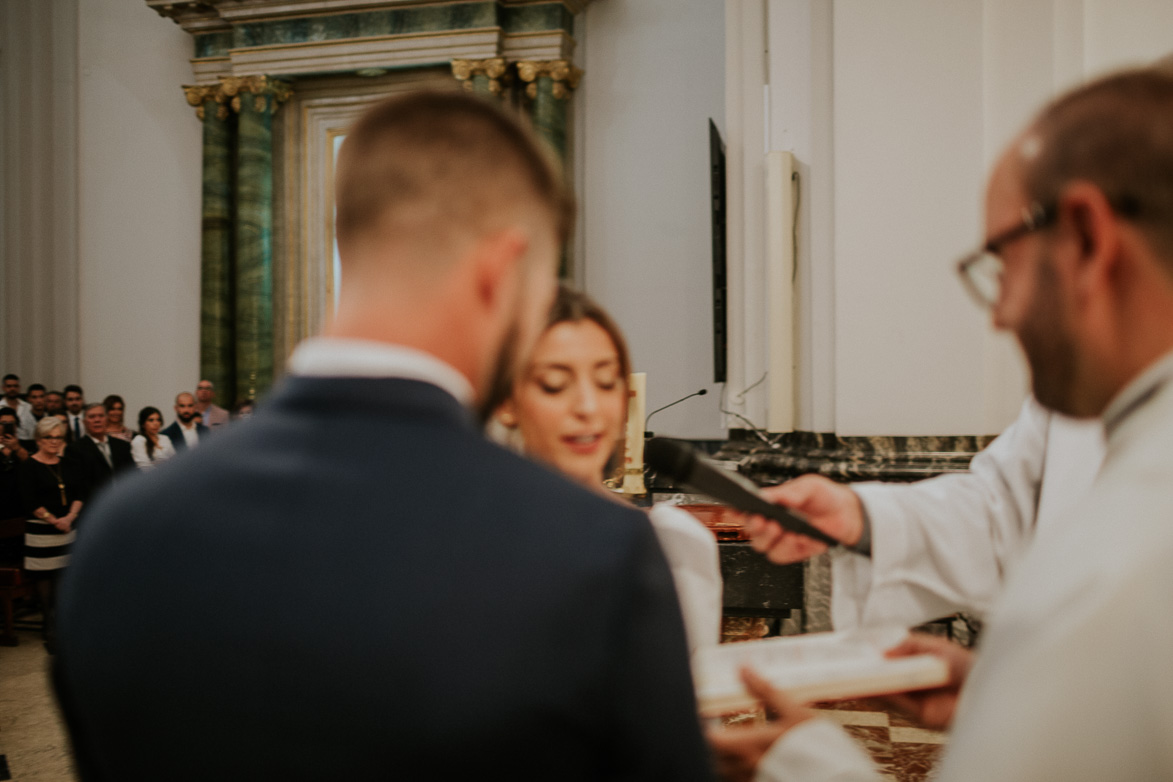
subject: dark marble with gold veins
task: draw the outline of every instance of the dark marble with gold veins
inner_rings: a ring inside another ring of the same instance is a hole
[[[715,455],[719,458],[738,461],[738,471],[761,485],[773,485],[807,473],[815,473],[844,482],[872,480],[910,482],[940,474],[966,471],[972,457],[993,439],[993,435],[917,436],[841,436],[831,433],[796,432],[776,436],[771,445],[759,440],[741,436],[731,440]]]

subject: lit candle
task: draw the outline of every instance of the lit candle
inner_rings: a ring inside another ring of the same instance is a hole
[[[623,492],[629,495],[642,495],[648,493],[644,483],[643,460],[646,399],[646,373],[634,373],[629,376],[629,400],[625,448]]]

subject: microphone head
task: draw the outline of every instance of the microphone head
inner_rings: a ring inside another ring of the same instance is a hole
[[[653,438],[644,445],[644,456],[647,463],[658,473],[665,476],[678,483],[686,483],[697,458],[691,449],[677,442],[663,438]]]
[[[698,396],[702,396],[708,394],[708,390],[703,388],[698,391],[696,395]]]

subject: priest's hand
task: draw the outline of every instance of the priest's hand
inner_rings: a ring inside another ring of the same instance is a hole
[[[724,779],[738,782],[752,780],[762,758],[778,738],[797,725],[816,716],[814,711],[796,703],[783,693],[775,689],[764,679],[748,668],[742,668],[742,678],[749,693],[759,699],[765,706],[769,720],[767,724],[717,729],[708,731],[708,739],[712,747],[719,775]]]
[[[941,687],[886,696],[885,700],[926,727],[935,730],[943,730],[950,727],[960,693],[973,663],[974,653],[941,637],[915,632],[899,645],[887,651],[885,655],[890,658],[903,657],[921,654],[932,654],[944,660],[948,667],[949,681]]]
[[[845,544],[853,545],[859,541],[863,528],[863,508],[858,496],[849,488],[821,476],[809,474],[780,485],[762,490],[761,494],[770,501],[793,509],[807,516],[810,523]],[[755,550],[765,554],[769,560],[778,564],[787,564],[804,560],[828,550],[826,545],[802,535],[786,531],[778,524],[757,516],[750,516],[746,522],[746,529]]]

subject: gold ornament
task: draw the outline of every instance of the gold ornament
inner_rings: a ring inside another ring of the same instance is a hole
[[[518,74],[521,80],[528,83],[525,94],[531,99],[537,99],[537,80],[544,76],[550,78],[553,83],[551,87],[551,95],[557,99],[568,99],[571,91],[577,87],[583,72],[566,60],[553,60],[551,61],[521,61],[517,63]]]
[[[503,92],[503,86],[500,80],[506,74],[507,66],[504,58],[492,58],[481,60],[451,60],[453,76],[462,83],[463,89],[470,92],[475,90],[473,76],[485,76],[488,80],[488,89],[491,94],[499,97]]]

